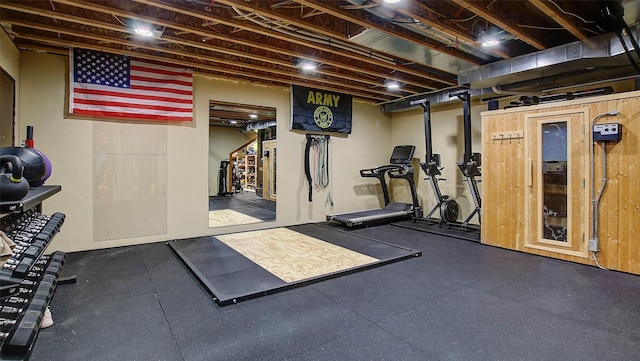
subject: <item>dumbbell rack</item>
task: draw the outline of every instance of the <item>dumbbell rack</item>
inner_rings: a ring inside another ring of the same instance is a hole
[[[17,246],[13,251],[13,255],[0,267],[0,360],[28,360],[39,331],[40,322],[60,280],[59,279],[66,255],[57,251],[49,255],[44,255],[45,250],[64,223],[65,215],[61,213],[55,213],[50,216],[42,214],[41,202],[61,190],[61,186],[41,186],[31,188],[26,197],[20,201],[0,202],[0,227]]]

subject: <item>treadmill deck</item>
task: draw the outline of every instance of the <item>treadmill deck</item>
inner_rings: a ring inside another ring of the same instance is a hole
[[[391,222],[409,218],[411,218],[413,211],[412,206],[407,204],[390,203],[386,208],[352,212],[334,215],[327,215],[327,221],[335,221],[340,222],[349,227],[361,225],[365,223],[383,221],[387,221]]]

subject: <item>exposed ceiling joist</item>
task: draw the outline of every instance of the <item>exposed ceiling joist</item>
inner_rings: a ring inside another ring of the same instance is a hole
[[[508,74],[514,70],[506,68],[508,59],[527,59],[525,55],[598,36],[611,26],[601,14],[601,2],[594,0],[577,1],[571,0],[453,0],[449,1],[403,0],[396,4],[383,4],[381,0],[164,0],[107,0],[95,1],[73,0],[1,0],[0,5],[0,22],[19,49],[43,51],[67,55],[70,48],[77,47],[166,61],[190,67],[196,72],[216,78],[284,88],[295,85],[345,93],[367,102],[382,103],[460,86],[459,76],[476,67],[483,69],[490,67],[492,73]],[[638,22],[637,0],[617,0],[628,12],[623,16],[630,25]],[[480,46],[480,36],[494,30],[500,32],[502,43],[493,48]],[[135,36],[133,25],[144,22],[154,28],[155,37],[144,39]],[[299,64],[304,60],[313,61],[317,67],[311,72],[304,71]],[[383,86],[390,81],[401,83],[401,90],[393,91]]]

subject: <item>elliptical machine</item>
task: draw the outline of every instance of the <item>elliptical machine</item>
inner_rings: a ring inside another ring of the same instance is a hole
[[[423,109],[426,150],[425,162],[421,162],[420,166],[427,176],[431,186],[432,191],[434,192],[437,203],[427,214],[424,218],[418,218],[414,217],[414,220],[434,221],[440,223],[452,223],[457,221],[459,211],[459,207],[456,201],[441,193],[438,182],[445,179],[438,178],[441,174],[442,167],[440,154],[433,154],[432,149],[432,140],[430,107],[430,103],[426,98],[410,102],[411,106],[420,105]],[[440,221],[430,218],[438,210],[440,215]]]
[[[470,109],[471,105],[469,92],[449,95],[452,97],[458,97],[463,103],[463,116],[464,138],[464,143],[465,149],[462,161],[456,164],[464,176],[469,188],[475,207],[475,208],[463,222],[462,226],[466,228],[472,226],[469,222],[477,213],[478,217],[478,223],[481,223],[481,199],[477,184],[479,181],[475,178],[481,176],[481,153],[472,153],[471,130],[471,120]]]

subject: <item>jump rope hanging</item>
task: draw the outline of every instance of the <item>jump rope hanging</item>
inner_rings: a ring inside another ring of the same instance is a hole
[[[312,196],[313,188],[324,189],[329,185],[329,146],[330,135],[324,135],[306,134],[305,155],[305,172],[308,184],[308,201],[312,202],[313,198]]]

